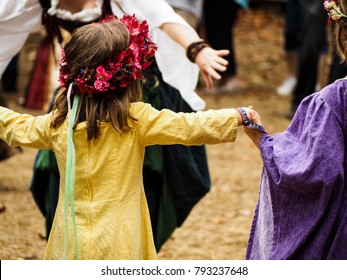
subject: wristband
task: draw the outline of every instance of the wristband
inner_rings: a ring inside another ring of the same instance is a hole
[[[187,58],[192,62],[195,63],[196,57],[201,50],[207,47],[211,47],[210,46],[206,41],[202,40],[199,41],[195,42],[194,42],[189,45],[187,49],[186,54]]]
[[[264,127],[258,124],[252,123],[249,119],[246,112],[243,108],[240,107],[235,109],[240,113],[242,120],[242,125],[246,126],[246,127],[254,129],[261,132],[266,133],[266,131]]]

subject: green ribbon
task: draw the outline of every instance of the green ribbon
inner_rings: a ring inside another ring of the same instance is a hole
[[[75,249],[76,259],[79,259],[77,236],[76,225],[74,205],[74,194],[75,172],[75,166],[76,160],[75,149],[73,141],[73,129],[76,117],[77,110],[80,98],[79,94],[73,97],[73,106],[71,109],[71,93],[73,84],[71,83],[69,86],[67,95],[68,105],[68,135],[67,144],[66,167],[65,190],[64,212],[65,220],[65,246],[64,255],[66,259],[66,255],[68,246],[68,204],[70,199],[70,212],[73,224],[74,241],[74,245]]]

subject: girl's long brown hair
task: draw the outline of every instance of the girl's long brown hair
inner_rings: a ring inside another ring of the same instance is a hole
[[[115,54],[127,48],[129,43],[129,32],[125,25],[116,19],[108,22],[90,24],[77,29],[73,34],[70,40],[64,47],[66,61],[69,68],[69,74],[77,75],[81,69],[94,69],[109,59],[113,58]],[[109,121],[115,129],[121,133],[125,132],[131,129],[128,123],[129,118],[133,119],[130,113],[130,103],[141,100],[142,96],[140,81],[136,80],[131,82],[125,90],[119,91],[112,91],[98,94],[91,97],[82,95],[78,107],[75,125],[81,122],[87,122],[87,140],[96,139],[100,134],[100,125],[101,121]],[[54,101],[52,127],[54,128],[60,125],[65,121],[68,112],[67,93],[67,88],[62,88],[58,93]],[[80,94],[76,91],[75,94]]]

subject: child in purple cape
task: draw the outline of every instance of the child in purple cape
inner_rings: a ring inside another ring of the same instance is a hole
[[[346,178],[347,162],[346,148],[347,144],[347,78],[336,81],[319,92],[311,95],[302,101],[288,129],[284,132],[273,136],[250,129],[244,128],[251,139],[259,148],[264,165],[262,175],[259,196],[252,226],[246,255],[246,259],[347,259],[347,182]],[[347,58],[346,36],[347,26],[347,1],[325,1],[324,6],[328,13],[330,21],[335,21],[336,45],[343,61]]]

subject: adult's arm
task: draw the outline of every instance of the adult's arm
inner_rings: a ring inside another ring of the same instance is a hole
[[[145,5],[146,1],[136,0],[141,7],[146,13],[148,17],[154,13],[153,21],[152,25],[157,26],[175,42],[181,46],[185,52],[191,43],[201,40],[200,36],[197,33],[185,20],[175,13],[173,9],[166,1],[158,0],[151,1],[156,8],[150,10],[148,9],[149,5]],[[228,50],[215,50],[209,47],[199,52],[196,58],[196,62],[199,68],[202,73],[207,86],[209,88],[213,87],[213,82],[212,78],[220,80],[221,76],[217,71],[225,72],[228,61],[222,58],[230,53]]]
[[[41,15],[42,9],[38,1],[39,0],[24,0],[20,1],[6,0],[1,0],[0,3],[0,78],[10,61],[22,48],[29,34],[38,30],[41,25]]]
[[[190,43],[200,40],[199,36],[193,28],[180,16],[179,16],[167,2],[163,0],[134,0],[130,1],[122,0],[112,0],[112,3],[118,3],[127,14],[134,14],[142,20],[146,20],[148,22],[153,39],[158,45],[158,50],[155,57],[159,68],[162,72],[164,81],[179,90],[183,99],[195,110],[202,110],[205,106],[205,102],[194,92],[198,81],[199,67],[203,74],[207,85],[212,86],[212,74],[218,79],[218,73],[214,70],[223,70],[227,62],[221,57],[229,52],[227,51],[216,51],[210,48],[206,48],[196,57],[196,63],[192,63],[186,56],[186,48]],[[115,5],[112,10],[119,16],[121,14]]]

